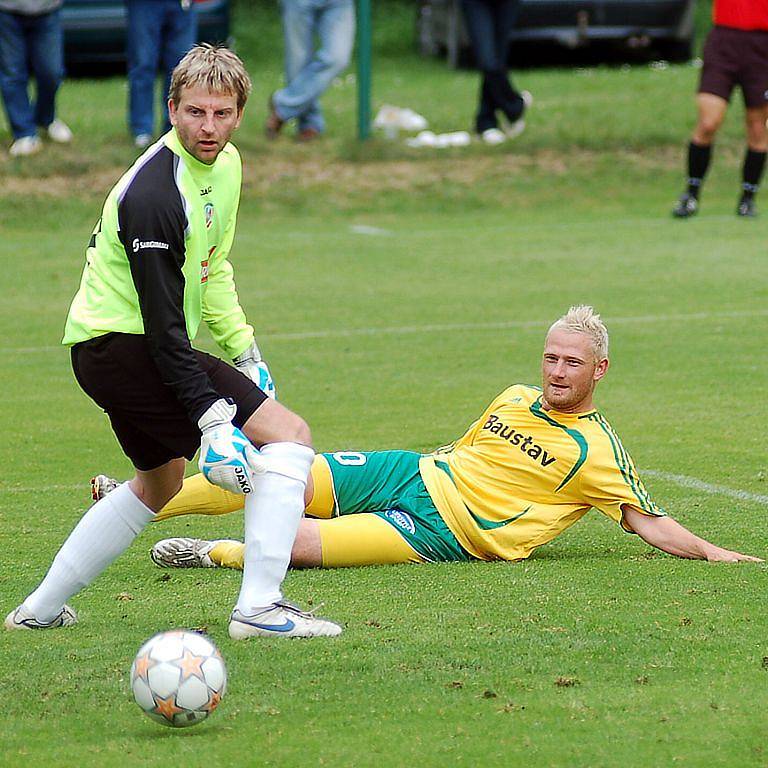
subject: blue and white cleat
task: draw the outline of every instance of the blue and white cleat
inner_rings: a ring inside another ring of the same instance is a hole
[[[326,619],[316,616],[311,612],[302,611],[296,606],[284,601],[280,601],[252,615],[245,615],[236,608],[232,613],[229,625],[229,636],[237,640],[252,637],[331,637],[340,635],[343,630],[340,626]]]
[[[22,604],[8,614],[5,620],[4,625],[7,630],[28,630],[47,629],[72,626],[77,623],[77,614],[70,606],[64,605],[61,610],[54,618],[47,622],[41,622],[30,613]]]

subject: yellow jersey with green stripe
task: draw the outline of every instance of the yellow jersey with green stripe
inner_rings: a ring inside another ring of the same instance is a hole
[[[641,481],[631,459],[614,430],[597,410],[572,415],[543,408],[541,389],[516,384],[500,394],[461,438],[449,447],[420,459],[420,473],[438,510],[461,545],[472,555],[483,560],[515,560],[527,558],[534,549],[549,541],[584,516],[590,508],[595,508],[622,524],[622,505],[632,505],[647,515],[664,516],[664,511],[653,503]]]

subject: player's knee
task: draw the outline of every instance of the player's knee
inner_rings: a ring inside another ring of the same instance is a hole
[[[291,418],[287,419],[283,427],[283,433],[281,440],[287,442],[293,442],[312,447],[312,437],[309,425],[300,417],[295,414],[291,414]]]
[[[720,119],[709,117],[701,117],[696,127],[694,139],[696,143],[705,144],[710,144],[714,139],[721,124]]]

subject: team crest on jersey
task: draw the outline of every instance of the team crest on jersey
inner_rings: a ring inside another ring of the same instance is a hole
[[[204,205],[205,221],[205,225],[207,230],[212,226],[214,213],[214,207],[212,203],[209,202]]]
[[[415,534],[415,525],[411,516],[397,509],[390,509],[383,512],[385,518],[400,528],[411,534]]]

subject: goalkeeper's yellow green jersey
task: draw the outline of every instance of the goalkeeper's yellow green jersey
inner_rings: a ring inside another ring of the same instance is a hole
[[[574,415],[544,409],[539,388],[516,384],[500,394],[458,442],[420,460],[420,472],[437,509],[459,542],[472,555],[481,559],[524,560],[536,547],[545,544],[581,518],[592,506],[621,524],[623,505],[632,505],[648,515],[662,516],[665,512],[653,503],[642,483],[630,457],[608,422],[595,410]]]

